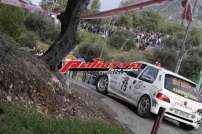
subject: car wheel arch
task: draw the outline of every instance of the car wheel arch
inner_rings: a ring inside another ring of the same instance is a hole
[[[152,97],[148,94],[143,94],[138,98],[137,105],[143,96],[144,98],[145,96],[149,98],[151,105],[152,107]]]

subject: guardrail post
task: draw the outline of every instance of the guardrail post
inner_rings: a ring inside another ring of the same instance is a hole
[[[160,126],[161,121],[162,122],[165,112],[165,108],[160,108],[159,112],[155,121],[153,125],[153,127],[151,133],[152,134],[157,134]]]

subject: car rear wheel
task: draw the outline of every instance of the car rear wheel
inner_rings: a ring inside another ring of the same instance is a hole
[[[184,123],[180,122],[179,124],[182,129],[190,131],[194,129],[194,127],[190,125],[188,125]]]
[[[145,95],[146,96],[141,97],[138,103],[137,110],[137,114],[142,117],[149,117],[151,115],[150,108],[151,110],[151,105],[150,98],[149,97]]]
[[[107,94],[108,86],[108,77],[106,76],[102,76],[98,78],[96,86],[97,91],[104,94]]]

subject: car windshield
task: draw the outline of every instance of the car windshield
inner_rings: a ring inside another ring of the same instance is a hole
[[[189,99],[199,102],[201,102],[200,94],[199,93],[196,89],[196,85],[192,83],[187,81],[171,75],[167,74],[165,76],[165,89],[166,89],[175,93]]]

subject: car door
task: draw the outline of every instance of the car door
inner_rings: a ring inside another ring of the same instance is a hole
[[[145,63],[144,65],[143,63],[139,69],[136,69],[131,71],[127,71],[125,72],[129,78],[127,87],[125,92],[126,92],[127,97],[133,101],[134,99],[133,95],[130,94],[133,94],[134,91],[134,87],[138,81],[138,77],[143,71],[146,67]]]
[[[119,90],[120,86],[121,86],[120,81],[121,83],[122,79],[123,72],[119,72],[115,71],[114,72],[110,72],[109,77],[110,77],[109,81],[110,79],[110,86],[109,84],[110,89],[114,91]]]
[[[131,87],[131,91],[129,93],[130,97],[137,103],[137,101],[139,100],[139,96],[140,97],[144,94],[150,94],[150,91],[151,93],[153,89],[158,88],[153,84],[157,77],[159,70],[156,68],[151,66],[147,66],[149,67],[146,67],[144,71],[140,75],[136,80],[135,78],[135,82],[132,83]]]
[[[123,72],[119,72],[111,74],[110,75],[110,88],[112,91],[121,95],[124,95],[125,97],[125,92],[128,84],[129,78],[126,73],[122,71]]]

